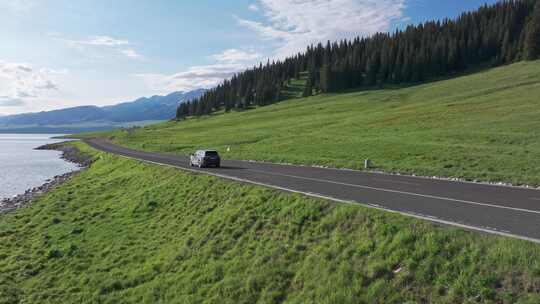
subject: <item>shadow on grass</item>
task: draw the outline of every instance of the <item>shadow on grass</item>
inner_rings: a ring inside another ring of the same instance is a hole
[[[327,94],[340,94],[361,92],[365,92],[381,90],[399,90],[439,82],[472,75],[475,74],[485,72],[491,69],[506,66],[514,63],[504,64],[496,64],[486,63],[481,65],[468,68],[464,70],[450,73],[444,76],[437,76],[431,77],[421,81],[395,84],[389,83],[378,85],[362,87],[363,86],[341,90],[334,92],[330,92]]]

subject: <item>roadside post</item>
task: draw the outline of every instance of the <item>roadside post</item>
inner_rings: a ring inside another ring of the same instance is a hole
[[[364,164],[364,169],[370,169],[371,167],[371,160],[369,159],[365,159]]]

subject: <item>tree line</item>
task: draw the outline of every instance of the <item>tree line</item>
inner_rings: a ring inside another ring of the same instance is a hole
[[[397,30],[393,33],[378,33],[370,37],[360,37],[350,40],[308,46],[306,51],[279,61],[268,61],[265,65],[261,64],[236,75],[209,91],[199,98],[182,104],[177,109],[177,119],[193,116],[206,115],[218,110],[245,109],[254,106],[262,106],[278,102],[282,99],[281,90],[292,78],[299,78],[301,72],[308,72],[308,77],[303,96],[309,96],[316,92],[335,92],[353,88],[371,88],[391,84],[403,84],[420,82],[438,77],[448,76],[478,66],[496,66],[523,60],[532,60],[540,58],[540,0],[506,0],[489,6],[485,5],[475,11],[464,13],[454,20],[431,21]]]

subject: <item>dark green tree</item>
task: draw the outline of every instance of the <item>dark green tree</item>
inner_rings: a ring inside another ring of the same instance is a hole
[[[313,88],[311,83],[312,83],[311,79],[308,79],[305,86],[302,96],[303,97],[307,97],[312,96],[312,94]]]
[[[530,19],[527,25],[527,29],[525,39],[525,49],[524,51],[525,59],[530,60],[534,60],[540,58],[540,1],[536,3],[534,10]]]

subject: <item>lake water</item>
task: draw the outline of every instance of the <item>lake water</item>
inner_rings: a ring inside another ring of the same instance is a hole
[[[37,147],[49,143],[53,143],[63,141],[50,138],[58,135],[44,134],[0,134],[0,200],[4,198],[11,197],[21,193],[28,189],[41,185],[56,175],[62,174],[78,169],[77,165],[60,159],[61,152],[57,151],[39,150],[33,150]]]

